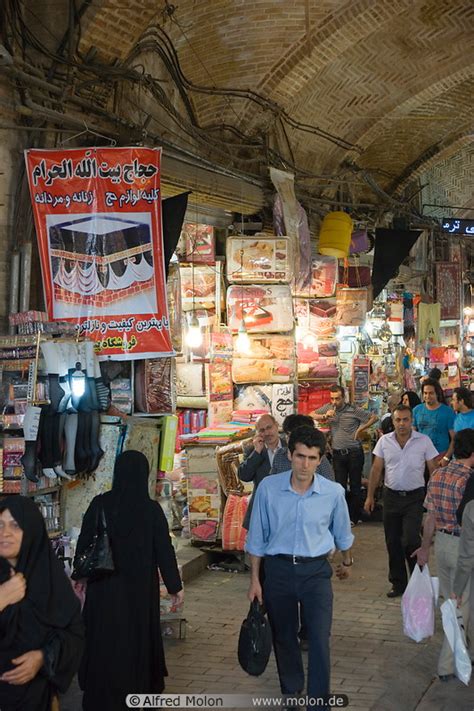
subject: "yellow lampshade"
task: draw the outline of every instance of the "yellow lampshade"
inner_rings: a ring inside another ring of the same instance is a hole
[[[335,211],[328,214],[324,217],[319,236],[319,245],[318,249],[320,254],[342,258],[347,257],[349,253],[353,225],[351,217],[348,214],[341,211]]]

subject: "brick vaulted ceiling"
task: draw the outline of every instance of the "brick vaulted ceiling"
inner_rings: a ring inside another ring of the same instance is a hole
[[[287,126],[287,137],[283,140],[275,113],[245,98],[188,92],[199,126],[204,129],[219,122],[233,126],[248,135],[263,135],[285,155],[292,155],[299,170],[334,176],[348,163],[371,172],[381,187],[394,195],[425,175],[437,180],[450,204],[472,205],[474,180],[472,169],[473,143],[474,54],[471,47],[474,34],[474,3],[470,0],[176,0],[95,0],[93,0],[82,17],[80,50],[83,57],[93,45],[104,62],[124,61],[149,26],[161,25],[172,39],[184,76],[194,84],[219,89],[251,90],[270,100],[295,120],[332,133],[355,147],[342,147],[309,132]]]

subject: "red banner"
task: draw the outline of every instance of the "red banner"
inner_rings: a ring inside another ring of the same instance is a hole
[[[77,322],[80,334],[96,341],[96,351],[100,359],[124,360],[163,356],[172,354],[165,286],[161,213],[160,169],[161,149],[137,148],[85,148],[66,150],[27,150],[25,155],[40,255],[47,312],[51,319]]]

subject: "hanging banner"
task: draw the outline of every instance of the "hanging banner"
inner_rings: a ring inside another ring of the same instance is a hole
[[[161,149],[137,148],[83,148],[66,150],[26,150],[25,156],[37,235],[47,311],[50,319],[75,322],[80,334],[94,340],[99,359],[129,360],[164,356],[172,354],[165,286],[161,213],[160,169]]]

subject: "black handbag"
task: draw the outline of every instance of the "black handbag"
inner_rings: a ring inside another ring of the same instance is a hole
[[[271,651],[272,645],[272,640],[270,626],[257,599],[254,599],[250,606],[249,612],[247,618],[242,622],[238,644],[238,660],[241,667],[249,674],[253,676],[259,676],[265,671]]]
[[[93,581],[110,574],[114,572],[115,568],[110,540],[109,538],[104,510],[101,501],[97,508],[95,532],[92,542],[87,547],[81,554],[75,556],[73,564],[73,571],[71,577],[74,580],[84,580]]]

